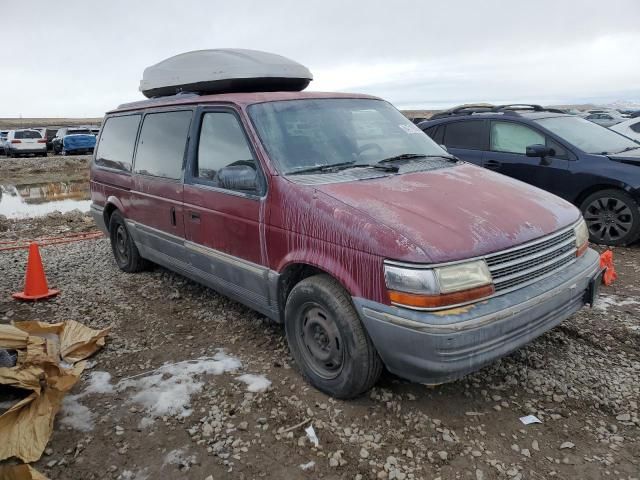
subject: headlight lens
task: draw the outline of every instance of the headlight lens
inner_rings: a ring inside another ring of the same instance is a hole
[[[440,293],[447,293],[464,290],[486,285],[491,284],[492,278],[485,261],[481,260],[472,262],[462,263],[444,267],[435,268],[440,288]]]
[[[392,303],[413,308],[431,309],[442,308],[453,305],[467,303],[493,294],[495,290],[492,284],[492,278],[485,261],[478,260],[439,267],[431,268],[414,268],[392,265],[385,265],[385,280]]]
[[[576,252],[576,256],[580,256],[587,250],[588,246],[589,233],[587,225],[584,219],[582,217],[578,224],[574,227],[574,231],[576,239],[576,246],[577,250]]]
[[[430,269],[413,269],[389,265],[385,265],[385,281],[388,289],[410,293],[429,294],[434,295],[439,293],[439,289],[434,270]]]

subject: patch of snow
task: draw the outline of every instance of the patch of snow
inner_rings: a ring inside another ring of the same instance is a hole
[[[88,380],[88,385],[83,391],[81,395],[84,396],[90,394],[110,394],[114,392],[113,384],[112,386],[111,381],[111,375],[107,372],[99,371],[90,373]]]
[[[62,404],[62,415],[60,419],[60,423],[82,432],[88,432],[94,429],[94,425],[93,414],[88,407],[81,404],[78,400],[82,396],[78,395],[73,395],[64,397]]]
[[[595,308],[601,311],[608,311],[612,307],[620,307],[632,305],[640,305],[640,301],[632,299],[622,299],[615,295],[600,295],[596,301]]]
[[[264,375],[248,374],[244,374],[236,378],[236,379],[246,384],[248,392],[263,392],[267,390],[271,385],[271,381],[267,379]]]
[[[163,466],[168,465],[175,465],[179,467],[186,468],[188,469],[192,464],[196,463],[197,459],[195,455],[186,456],[185,449],[176,449],[169,452],[165,457],[163,464]]]
[[[119,382],[117,388],[122,392],[128,389],[132,389],[136,392],[131,396],[130,401],[142,405],[152,416],[175,415],[186,417],[191,415],[192,411],[189,407],[192,395],[199,393],[204,386],[204,382],[196,380],[193,376],[201,374],[219,375],[226,372],[233,372],[241,367],[241,363],[237,358],[229,356],[223,352],[219,352],[212,358],[205,358],[165,365],[155,370],[155,374],[130,378]]]
[[[306,471],[311,469],[315,466],[315,462],[313,461],[311,461],[305,464],[300,464],[299,467],[304,471]]]
[[[148,417],[143,417],[140,421],[138,426],[140,429],[144,429],[148,428],[154,424],[155,422],[156,421],[152,418]]]
[[[146,480],[149,478],[149,474],[146,473],[148,469],[144,468],[146,469],[139,471],[135,473],[130,470],[124,470],[117,478],[117,480]]]

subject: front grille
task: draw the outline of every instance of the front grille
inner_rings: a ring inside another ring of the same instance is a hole
[[[576,260],[575,232],[572,228],[511,249],[486,256],[485,259],[491,273],[496,291],[502,293],[508,290],[512,290],[534,282],[544,276],[549,275]]]

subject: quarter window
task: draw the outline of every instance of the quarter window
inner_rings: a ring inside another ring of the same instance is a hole
[[[227,112],[210,112],[203,115],[198,147],[196,177],[205,182],[210,183],[217,187],[241,191],[255,191],[257,183],[257,165],[242,127],[234,114]]]
[[[139,115],[128,115],[128,116],[109,117],[104,124],[102,135],[98,144],[95,163],[101,166],[130,172],[131,168],[135,141],[141,116]]]
[[[630,128],[632,131],[640,133],[640,122],[638,122],[630,126]]]
[[[478,150],[484,150],[486,146],[485,122],[481,121],[461,121],[447,124],[444,135],[444,144],[450,148],[456,148]]]
[[[491,143],[490,147],[492,151],[509,153],[522,154],[526,154],[526,147],[535,144],[540,144],[545,145],[545,137],[539,133],[526,126],[515,123],[507,122],[492,122],[491,129]]]
[[[141,130],[135,162],[135,171],[142,174],[175,179],[179,179],[181,175],[187,139],[193,111],[171,111],[173,112],[152,113],[145,116]]]

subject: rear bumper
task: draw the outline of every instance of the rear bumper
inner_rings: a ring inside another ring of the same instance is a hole
[[[385,305],[360,298],[353,299],[362,320],[383,361],[389,370],[398,375],[420,383],[437,384],[454,380],[470,373],[528,343],[576,312],[586,303],[585,294],[591,281],[600,271],[598,254],[590,248],[581,258],[560,272],[521,289],[448,313],[421,312]]]
[[[46,152],[46,145],[42,146],[44,147],[32,148],[23,148],[9,147],[9,151],[13,154],[19,154],[17,155],[28,154],[41,154]]]
[[[105,223],[104,214],[104,208],[96,204],[92,203],[90,207],[90,213],[99,229],[103,231],[105,234],[109,234],[107,227]]]

